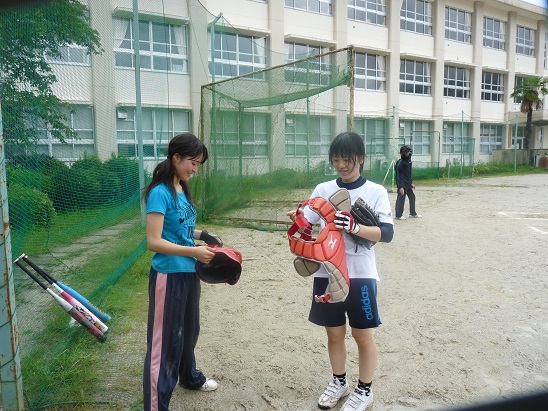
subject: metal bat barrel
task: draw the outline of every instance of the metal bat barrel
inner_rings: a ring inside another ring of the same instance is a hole
[[[79,312],[67,301],[62,298],[53,291],[48,287],[38,278],[24,266],[20,263],[19,258],[14,261],[16,265],[24,271],[28,275],[48,293],[61,307],[89,332],[96,337],[98,341],[103,342],[107,339],[104,333],[96,327]]]
[[[83,305],[92,313],[104,323],[108,322],[112,318],[107,314],[102,312],[87,299],[76,291],[75,290],[59,281],[30,260],[30,259],[26,254],[22,254],[19,258],[23,259],[26,263],[30,265],[35,271],[39,273],[45,278],[49,279],[48,281],[56,284],[65,291],[72,296]]]

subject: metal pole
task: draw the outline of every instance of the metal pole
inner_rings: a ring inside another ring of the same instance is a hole
[[[213,148],[213,165],[214,175],[216,175],[217,167],[217,146],[216,123],[216,103],[215,86],[213,83],[211,87],[212,93],[211,126],[212,129],[211,136],[208,137],[212,140]],[[210,35],[211,61],[211,82],[214,83],[215,81],[215,46],[214,48],[215,40],[215,25],[222,16],[222,12],[219,15],[214,18],[211,24]]]
[[[355,52],[353,48],[350,48],[350,92],[350,120],[349,131],[354,132],[354,112],[355,96],[354,92],[355,84],[354,72],[355,60]]]
[[[2,409],[6,411],[19,411],[24,409],[24,403],[21,365],[19,353],[19,346],[17,321],[15,305],[15,298],[12,266],[11,243],[11,235],[10,231],[6,174],[2,120],[0,107],[0,211],[2,216],[3,230],[0,240],[0,257],[3,274],[0,287],[0,389],[2,400]]]
[[[516,121],[514,137],[514,172],[518,171],[517,170],[517,142],[518,124],[518,115],[516,112]]]
[[[461,173],[461,178],[463,175],[463,169],[464,157],[464,153],[463,149],[464,147],[463,143],[464,139],[464,111],[461,111],[461,167],[460,165]]]
[[[144,188],[145,184],[144,177],[144,161],[142,133],[142,117],[141,94],[140,63],[140,46],[139,42],[140,38],[139,33],[139,15],[138,0],[133,0],[133,42],[134,52],[135,74],[135,102],[136,102],[134,119],[135,119],[136,134],[138,143],[138,157],[139,179],[140,193]],[[141,201],[141,219],[143,224],[145,224],[146,218],[146,214],[145,205]]]

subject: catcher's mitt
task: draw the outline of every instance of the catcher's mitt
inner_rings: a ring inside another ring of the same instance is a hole
[[[361,225],[368,226],[380,226],[379,216],[362,198],[358,198],[355,202],[351,207],[350,213],[357,222]],[[376,242],[359,237],[351,233],[347,233],[353,238],[357,245],[362,245],[370,249]]]

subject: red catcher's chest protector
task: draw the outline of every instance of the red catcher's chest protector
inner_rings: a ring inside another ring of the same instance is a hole
[[[344,302],[349,292],[349,279],[343,233],[335,227],[334,219],[337,210],[343,211],[350,208],[350,197],[347,189],[340,189],[327,200],[321,197],[313,198],[301,203],[297,208],[295,222],[287,232],[289,241],[290,251],[298,256],[294,259],[294,266],[297,272],[303,277],[310,276],[323,266],[327,272],[329,277],[328,286],[322,296],[315,295],[315,302],[326,303]],[[307,205],[323,219],[325,224],[316,239],[310,236],[311,225],[302,213],[302,208]],[[296,234],[304,227],[304,232],[297,238]]]

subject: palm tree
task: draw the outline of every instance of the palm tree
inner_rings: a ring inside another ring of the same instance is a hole
[[[532,116],[533,110],[538,110],[542,108],[543,104],[543,97],[548,94],[548,90],[547,86],[548,78],[545,78],[537,76],[526,77],[520,84],[515,86],[514,91],[511,95],[512,98],[516,97],[521,101],[520,108],[520,112],[527,114],[527,118],[524,139],[524,147],[527,151],[530,146],[530,140],[532,125]]]

